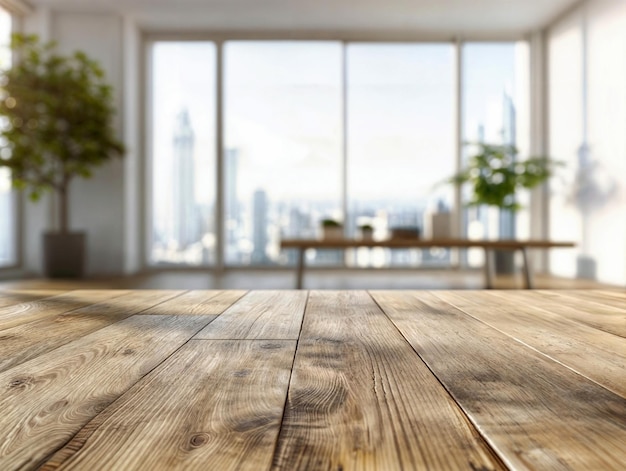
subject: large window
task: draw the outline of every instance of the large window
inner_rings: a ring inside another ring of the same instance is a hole
[[[344,222],[346,236],[359,237],[359,225],[373,225],[375,238],[388,238],[395,228],[416,228],[426,237],[454,236],[454,187],[443,182],[456,172],[457,140],[516,143],[520,148],[526,102],[524,74],[528,72],[519,43],[470,43],[462,46],[462,97],[457,97],[455,45],[450,43],[343,43],[335,41],[255,41],[233,40],[222,43],[157,41],[149,48],[151,68],[149,154],[150,183],[149,262],[153,264],[211,264],[221,258],[227,266],[263,266],[294,264],[296,254],[280,251],[281,237],[318,238],[322,219],[331,218]],[[308,264],[363,266],[445,266],[451,262],[449,249],[411,250],[364,249],[343,254],[339,251],[308,251]],[[477,237],[489,235],[483,210],[466,212],[462,234]],[[519,236],[518,218],[497,213],[494,229],[501,238]],[[463,134],[458,136],[456,127],[458,110],[462,110]],[[223,207],[217,209],[217,190]],[[216,154],[218,140],[224,147]]]
[[[16,234],[17,230],[16,217],[16,195],[11,189],[11,176],[9,171],[4,167],[0,169],[0,267],[4,267],[13,265],[17,263],[17,241]],[[11,58],[9,43],[12,25],[11,16],[6,10],[0,7],[0,68],[5,68],[10,66]]]
[[[151,49],[152,91],[151,95],[150,172],[150,213],[148,259],[151,264],[163,263],[197,265],[214,263],[216,242],[214,213],[215,209],[216,128],[216,48],[213,42],[156,42]]]
[[[416,227],[420,230],[431,230],[433,212],[450,214],[452,203],[452,187],[436,186],[455,172],[454,91],[454,51],[452,45],[378,44],[354,44],[347,47],[347,82],[348,126],[347,135],[348,235],[357,236],[359,224],[373,225],[376,237],[387,238],[395,227]],[[380,266],[390,264],[395,265],[445,263],[449,261],[449,250],[391,250],[382,248],[357,250],[355,264]]]
[[[291,262],[279,249],[280,237],[316,238],[321,218],[341,218],[341,185],[342,151],[341,131],[342,49],[338,42],[227,42],[224,48],[225,174],[225,262],[232,265],[271,265]],[[311,253],[309,262],[334,262],[336,254],[321,251],[317,254]]]
[[[462,52],[462,111],[463,155],[465,160],[475,150],[474,143],[515,145],[520,151],[519,158],[525,158],[528,147],[527,126],[526,122],[528,101],[528,59],[526,43],[465,43]],[[522,212],[517,214],[488,207],[475,207],[463,210],[462,235],[472,239],[511,239],[528,236],[528,223],[527,213]],[[481,266],[483,262],[483,250],[472,249],[467,252],[468,264]],[[517,195],[518,202],[527,207],[529,201],[527,194]],[[520,219],[527,223],[522,228],[518,227]],[[463,202],[470,198],[464,193]]]

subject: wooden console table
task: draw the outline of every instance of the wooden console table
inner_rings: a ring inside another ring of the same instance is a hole
[[[379,247],[395,249],[424,248],[440,247],[445,248],[483,248],[485,255],[484,273],[485,277],[485,287],[489,289],[493,288],[493,280],[492,257],[493,250],[521,250],[523,257],[523,270],[526,289],[533,289],[533,277],[528,255],[528,248],[537,248],[542,249],[575,247],[573,242],[557,242],[546,240],[479,240],[457,239],[392,239],[380,241],[349,239],[326,239],[322,240],[314,239],[282,239],[281,244],[281,249],[294,249],[298,251],[297,264],[296,289],[303,289],[303,276],[305,265],[305,259],[304,254],[307,249],[345,249],[361,247]]]
[[[0,291],[0,470],[247,471],[393,471],[397,470],[468,471],[625,470],[626,445],[626,290],[574,291],[340,291],[272,290],[252,291],[82,290],[56,294],[50,291]]]

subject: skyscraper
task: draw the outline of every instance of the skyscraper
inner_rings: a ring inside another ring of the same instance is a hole
[[[266,191],[262,189],[259,189],[254,192],[253,201],[253,241],[252,264],[266,264],[268,260],[266,253],[266,248],[268,240],[267,233],[267,220],[268,204]]]
[[[241,252],[238,244],[242,237],[242,233],[243,225],[241,219],[241,206],[238,197],[238,182],[239,160],[240,154],[237,148],[225,149],[224,158],[225,156],[225,210],[226,258],[226,262],[236,264],[241,262]]]
[[[171,238],[175,241],[180,249],[184,249],[199,239],[198,213],[195,195],[195,182],[194,175],[195,171],[194,152],[195,138],[188,111],[185,107],[178,115],[173,141],[173,154],[171,179],[172,199],[172,207],[173,211],[172,218]]]
[[[225,164],[226,170],[225,174],[226,202],[226,216],[228,220],[238,223],[240,218],[239,204],[238,199],[238,185],[239,149],[235,148],[225,150]]]

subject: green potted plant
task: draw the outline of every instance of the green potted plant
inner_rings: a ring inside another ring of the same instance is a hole
[[[84,270],[85,236],[84,232],[71,232],[69,226],[69,192],[71,183],[75,177],[90,178],[93,169],[124,153],[124,147],[116,137],[112,124],[114,112],[112,104],[112,88],[106,83],[103,71],[97,62],[80,51],[66,57],[55,53],[55,43],[41,43],[37,36],[15,34],[12,38],[11,47],[17,60],[11,68],[0,72],[0,119],[2,123],[0,130],[0,165],[10,170],[14,187],[27,191],[31,200],[36,201],[47,191],[55,193],[58,200],[58,231],[44,233],[44,271],[49,276],[77,277],[82,275]]]
[[[522,208],[515,198],[516,191],[523,188],[530,189],[542,183],[552,175],[553,168],[556,163],[544,157],[534,157],[524,160],[517,160],[518,151],[514,145],[495,145],[479,143],[475,154],[469,158],[465,169],[451,178],[449,182],[459,185],[469,183],[471,188],[471,198],[467,205],[471,206],[486,205],[495,206],[504,210],[516,211]]]
[[[558,163],[545,157],[532,157],[525,160],[517,160],[518,150],[514,145],[498,145],[480,143],[471,145],[476,145],[476,153],[469,158],[465,169],[447,181],[457,185],[469,184],[471,193],[467,206],[494,206],[503,211],[514,213],[522,207],[514,197],[519,189],[532,189],[547,180],[553,173],[554,166]],[[512,252],[496,252],[497,266],[504,267],[512,267]],[[504,261],[508,257],[511,261]]]
[[[324,239],[339,239],[343,238],[343,227],[340,222],[330,218],[326,218],[321,221],[322,231],[322,235]]]

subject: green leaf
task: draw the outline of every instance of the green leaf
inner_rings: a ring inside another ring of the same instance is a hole
[[[20,59],[10,68],[0,72],[0,89],[2,96],[0,103],[0,122],[7,123],[0,127],[0,140],[10,158],[0,160],[0,166],[10,167],[14,186],[28,191],[31,199],[38,200],[45,191],[58,190],[75,176],[89,178],[92,174],[92,169],[125,152],[124,145],[118,140],[112,123],[115,112],[112,102],[112,90],[100,65],[83,52],[78,51],[70,55],[59,54],[55,42],[42,43],[36,35],[12,34],[11,47],[15,57]]]
[[[488,205],[514,211],[521,209],[521,205],[515,201],[515,193],[522,188],[531,189],[547,180],[552,174],[554,165],[562,165],[545,157],[532,157],[522,161],[517,160],[518,150],[515,146],[479,143],[465,143],[476,148],[476,152],[468,158],[467,167],[446,181],[456,185],[470,184],[471,192],[469,206]]]

